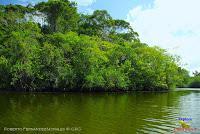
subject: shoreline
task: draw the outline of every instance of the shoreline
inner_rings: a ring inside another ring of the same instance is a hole
[[[51,90],[41,91],[42,90],[38,91],[32,91],[16,90],[17,89],[13,90],[9,89],[10,90],[6,89],[0,89],[0,93],[45,93],[43,94],[48,93],[166,93],[174,91],[174,89],[164,90],[156,90],[158,91],[154,90],[155,91],[151,90],[153,91],[149,90],[108,90],[110,91],[106,90],[91,90],[91,91],[87,89],[85,91],[84,89],[80,90],[64,90],[66,91],[61,90],[55,91],[57,90],[53,90],[49,91]],[[175,90],[178,91],[185,91],[183,90],[180,89],[187,89],[187,88],[175,88],[179,90]],[[190,89],[200,89],[200,88],[188,88]],[[188,90],[184,90],[186,91]]]
[[[107,91],[103,90],[105,91],[101,90],[102,91],[96,90],[91,90],[93,91],[85,90],[86,91],[82,90],[76,90],[72,91],[74,90],[60,91],[31,91],[15,90],[4,90],[6,89],[2,90],[0,88],[0,93],[139,93],[137,92],[142,93],[166,93],[174,90],[162,90],[156,91],[140,90],[113,90]]]

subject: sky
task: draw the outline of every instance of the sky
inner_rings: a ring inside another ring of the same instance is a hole
[[[70,0],[78,3],[78,8],[79,12],[90,14],[95,10],[100,9],[105,9],[110,13],[113,18],[118,19],[123,19],[129,22],[132,26],[135,31],[139,33],[140,38],[142,42],[149,44],[151,46],[159,46],[167,50],[171,54],[180,56],[182,59],[182,66],[192,72],[196,70],[200,70],[200,33],[200,19],[198,13],[200,13],[200,0]],[[0,4],[20,4],[25,5],[28,3],[36,3],[43,0],[0,0]]]

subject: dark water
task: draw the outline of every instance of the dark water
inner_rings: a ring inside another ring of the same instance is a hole
[[[70,128],[68,131],[64,131],[63,133],[72,133],[95,134],[116,134],[153,133],[171,133],[174,128],[180,127],[178,120],[179,117],[193,118],[189,123],[192,128],[200,128],[200,89],[190,90],[192,89],[183,89],[165,93],[64,93],[66,94],[58,93],[0,93],[0,133],[8,133],[3,129],[8,128],[21,128],[25,127],[30,128]],[[71,129],[72,128],[78,128],[77,132]],[[31,131],[28,133],[43,133],[41,132],[35,132]],[[56,130],[51,133],[61,133]],[[16,131],[19,133],[27,133],[22,131]],[[200,131],[196,131],[196,133],[200,133]]]

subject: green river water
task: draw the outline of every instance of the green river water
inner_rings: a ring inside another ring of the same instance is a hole
[[[173,130],[180,127],[178,118],[189,118],[193,119],[187,123],[193,128],[200,129],[200,89],[177,89],[174,91],[159,93],[140,92],[124,93],[0,93],[0,133],[65,133],[98,134],[130,134],[141,133],[154,134],[160,133],[164,134],[173,133]],[[20,130],[12,131],[7,128],[60,128],[60,132],[57,129],[49,131],[39,131],[35,129],[30,131]],[[200,134],[200,130],[198,130],[189,133],[195,133]],[[184,132],[176,132],[180,134]]]

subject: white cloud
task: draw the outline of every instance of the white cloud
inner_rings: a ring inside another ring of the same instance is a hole
[[[97,1],[95,0],[71,0],[69,1],[74,1],[78,3],[79,6],[89,6],[93,4],[93,3]]]
[[[183,62],[188,64],[186,67],[192,71],[197,70],[195,69],[200,69],[200,17],[199,19],[200,7],[199,9],[200,1],[198,0],[155,0],[153,4],[150,8],[144,8],[141,6],[136,7],[129,11],[128,16],[127,14],[127,19],[131,24],[135,30],[139,33],[141,41],[149,44],[156,45],[166,49],[170,52],[181,56]]]

